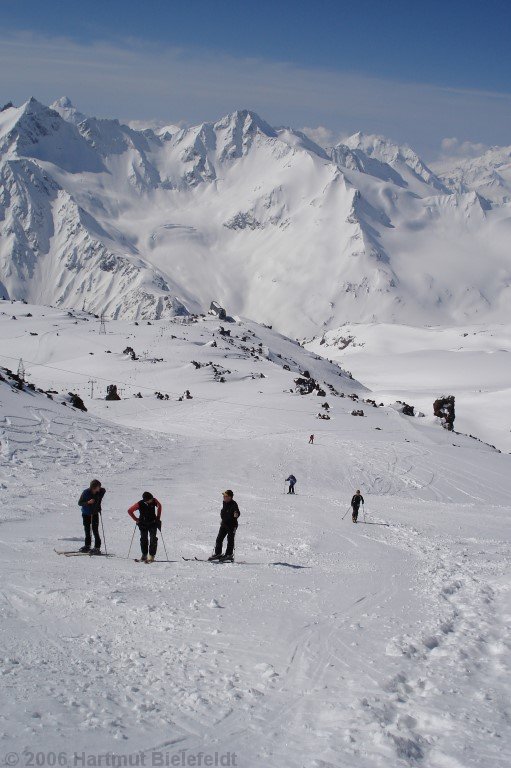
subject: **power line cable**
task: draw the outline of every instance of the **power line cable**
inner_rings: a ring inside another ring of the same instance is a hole
[[[293,412],[303,414],[302,410],[270,406],[265,406],[253,403],[236,402],[220,399],[206,398],[194,395],[191,399],[201,402],[219,403],[227,405],[260,409],[263,410],[285,411],[287,413]],[[28,360],[25,358],[26,363],[32,365],[81,376],[90,377],[90,373],[80,373],[82,372],[57,367]],[[142,389],[155,393],[154,387],[150,387],[117,380],[119,384],[131,389]],[[94,377],[98,380],[111,383],[111,377],[107,378],[96,376]],[[11,356],[0,354],[1,358],[16,360],[17,358]],[[174,397],[181,397],[182,393],[170,392]]]

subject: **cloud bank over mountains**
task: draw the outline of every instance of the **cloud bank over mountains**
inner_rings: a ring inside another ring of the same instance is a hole
[[[287,124],[325,127],[336,135],[348,135],[359,130],[391,136],[399,142],[408,141],[429,159],[436,156],[441,142],[445,137],[460,136],[460,142],[482,142],[488,145],[508,143],[511,132],[511,95],[392,80],[324,68],[304,67],[291,62],[230,56],[206,50],[143,44],[135,40],[85,43],[28,32],[24,34],[2,32],[0,36],[0,87],[6,100],[22,101],[32,92],[42,101],[50,103],[58,93],[70,93],[87,113],[110,117],[117,114],[124,120],[158,121],[190,124],[221,116],[245,105],[264,115],[275,125]]]

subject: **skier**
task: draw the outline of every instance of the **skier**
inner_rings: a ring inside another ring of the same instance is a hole
[[[128,513],[138,526],[140,533],[141,558],[142,562],[153,563],[156,554],[158,541],[157,530],[161,530],[161,521],[162,505],[150,492],[146,491],[142,495],[142,500],[134,504],[128,509]],[[134,514],[137,510],[139,513],[138,517]]]
[[[85,535],[85,545],[78,551],[94,554],[99,554],[102,544],[99,532],[99,516],[101,513],[101,504],[106,491],[101,485],[99,480],[95,479],[90,482],[89,488],[85,489],[80,496],[78,503],[82,511],[82,518]],[[94,535],[94,548],[91,549],[91,528]]]
[[[309,440],[309,444],[314,444],[314,434],[311,434]]]
[[[238,525],[238,520],[240,513],[237,503],[233,497],[234,495],[232,490],[227,490],[223,492],[223,505],[220,514],[221,518],[221,522],[215,545],[215,552],[209,559],[210,561],[217,560],[222,562],[234,560],[234,544],[235,536]],[[227,536],[227,546],[225,554],[222,555],[223,541]]]
[[[359,490],[357,489],[356,493],[353,496],[351,501],[352,513],[352,519],[353,523],[357,523],[358,515],[360,504],[364,505],[364,499]]]
[[[288,494],[294,494],[294,487],[297,481],[296,477],[292,474],[290,474],[290,475],[286,480],[285,482],[289,482],[289,487]]]

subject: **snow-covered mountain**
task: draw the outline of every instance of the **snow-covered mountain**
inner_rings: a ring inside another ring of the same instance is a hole
[[[479,156],[472,158],[463,158],[447,161],[439,161],[435,166],[439,176],[446,185],[455,192],[462,193],[474,191],[488,200],[494,205],[502,205],[511,201],[511,146],[505,147],[492,147]]]
[[[217,121],[192,127],[136,130],[116,121],[85,117],[64,97],[49,108],[32,99],[19,108],[11,107],[0,113],[0,291],[7,297],[79,308],[124,318],[159,317],[204,309],[216,298],[231,312],[256,318],[295,336],[313,336],[350,320],[449,324],[502,317],[510,300],[511,273],[508,243],[511,207],[506,197],[485,196],[486,187],[431,171],[411,149],[398,146],[381,137],[356,134],[327,152],[297,130],[272,127],[252,111],[240,110]]]

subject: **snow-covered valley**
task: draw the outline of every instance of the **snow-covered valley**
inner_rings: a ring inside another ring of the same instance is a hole
[[[408,418],[390,406],[372,407],[373,393],[355,378],[270,329],[250,321],[222,322],[215,318],[169,318],[148,322],[108,321],[102,335],[99,320],[88,313],[0,301],[1,365],[16,371],[20,357],[35,388],[19,390],[7,373],[0,382],[1,436],[1,671],[5,701],[0,722],[2,752],[62,752],[73,766],[75,754],[144,755],[149,766],[156,755],[224,758],[222,765],[324,768],[422,765],[434,768],[505,766],[511,757],[509,718],[510,525],[511,457],[468,437],[446,431],[431,418]],[[84,540],[77,497],[96,475],[107,488],[103,518],[109,557],[58,557],[53,549],[77,549]],[[165,550],[160,539],[156,564],[134,564],[140,550],[136,536],[128,559],[133,524],[125,510],[149,488],[162,501]],[[223,489],[232,487],[241,510],[234,565],[185,561],[181,557],[208,557],[217,532]],[[357,487],[366,503],[356,526],[345,513]],[[298,479],[296,496],[285,495],[285,479],[292,471]],[[82,396],[87,413],[70,406],[68,391]],[[117,384],[122,400],[104,401],[108,384]],[[312,377],[320,390],[298,394]],[[357,348],[342,363],[355,371]],[[393,388],[382,376],[380,389]]]

